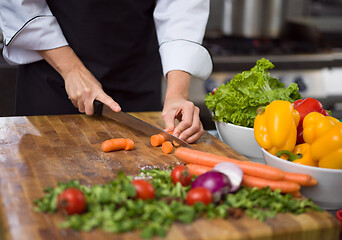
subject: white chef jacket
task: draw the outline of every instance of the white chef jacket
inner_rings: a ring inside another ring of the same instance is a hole
[[[200,79],[207,79],[210,75],[212,71],[212,60],[207,50],[201,45],[204,34],[209,13],[210,0],[157,0],[153,16],[155,22],[164,76],[171,70],[183,70]],[[25,64],[35,62],[43,59],[36,50],[43,50],[52,49],[68,45],[68,44],[56,19],[52,14],[45,0],[0,0],[0,27],[3,32],[4,43],[3,54],[6,61],[10,64]]]

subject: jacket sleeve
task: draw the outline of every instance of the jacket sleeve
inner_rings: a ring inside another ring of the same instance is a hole
[[[56,19],[52,14],[45,0],[8,0],[4,1],[0,1],[0,28],[2,29],[4,42],[3,55],[6,61],[10,64],[25,64],[41,60],[42,58],[37,52],[37,50],[42,50],[51,49],[67,45],[68,44]]]
[[[164,75],[165,75],[172,70],[183,70],[200,79],[206,79],[210,76],[213,67],[211,57],[207,50],[201,45],[204,35],[209,14],[209,10],[210,0],[157,0],[156,7],[154,13],[154,17],[160,49],[159,50],[160,52]]]

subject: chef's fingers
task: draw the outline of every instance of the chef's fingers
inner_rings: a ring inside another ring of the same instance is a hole
[[[78,106],[77,101],[74,100],[69,97],[68,96],[69,99],[76,108],[78,108]]]
[[[164,131],[169,132],[173,131],[175,126],[175,122],[174,115],[169,112],[163,112],[162,115],[162,117],[164,121],[165,127]]]
[[[199,130],[194,133],[196,134],[193,134],[189,137],[184,140],[189,143],[193,143],[195,142],[203,135],[204,131],[202,123],[200,122]],[[183,137],[181,136],[180,136],[181,138]]]
[[[194,115],[198,113],[199,115],[199,108],[195,106],[192,102],[188,101],[186,103],[182,105],[182,107],[178,113],[175,117],[179,119],[180,117],[180,122],[175,128],[173,132],[173,135],[177,136],[175,137],[180,137],[181,133],[187,129],[193,126],[193,119]],[[182,136],[185,137],[185,136],[186,135]]]
[[[192,125],[188,128],[183,131],[182,132],[179,137],[180,138],[188,142],[188,143],[192,143],[198,140],[203,134],[204,130],[203,131],[203,126],[200,120],[199,115],[199,111],[200,111],[198,107],[194,107],[192,121]]]
[[[121,111],[121,109],[120,105],[116,102],[108,95],[104,92],[100,93],[95,99],[101,102],[106,105],[114,111],[117,112]],[[93,102],[90,104],[93,106]],[[93,107],[92,108],[93,111]]]

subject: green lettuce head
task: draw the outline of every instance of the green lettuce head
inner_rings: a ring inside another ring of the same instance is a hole
[[[268,60],[262,58],[256,62],[256,65],[249,71],[245,71],[234,76],[234,78],[229,82],[220,86],[214,93],[208,93],[205,98],[205,103],[209,110],[211,110],[213,114],[213,120],[253,128],[255,118],[257,114],[257,108],[266,106],[275,100],[283,100],[293,102],[296,100],[301,98],[297,84],[293,83],[286,88],[284,83],[282,83],[276,78],[271,77],[268,70],[273,68],[275,66]]]

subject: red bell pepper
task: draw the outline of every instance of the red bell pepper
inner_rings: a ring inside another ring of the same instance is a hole
[[[304,143],[303,134],[303,120],[305,116],[311,112],[317,112],[322,114],[325,116],[329,116],[329,112],[323,109],[323,105],[317,100],[313,98],[307,98],[305,99],[299,99],[294,102],[293,103],[293,107],[299,112],[300,116],[300,120],[297,129],[297,144],[299,144]]]

